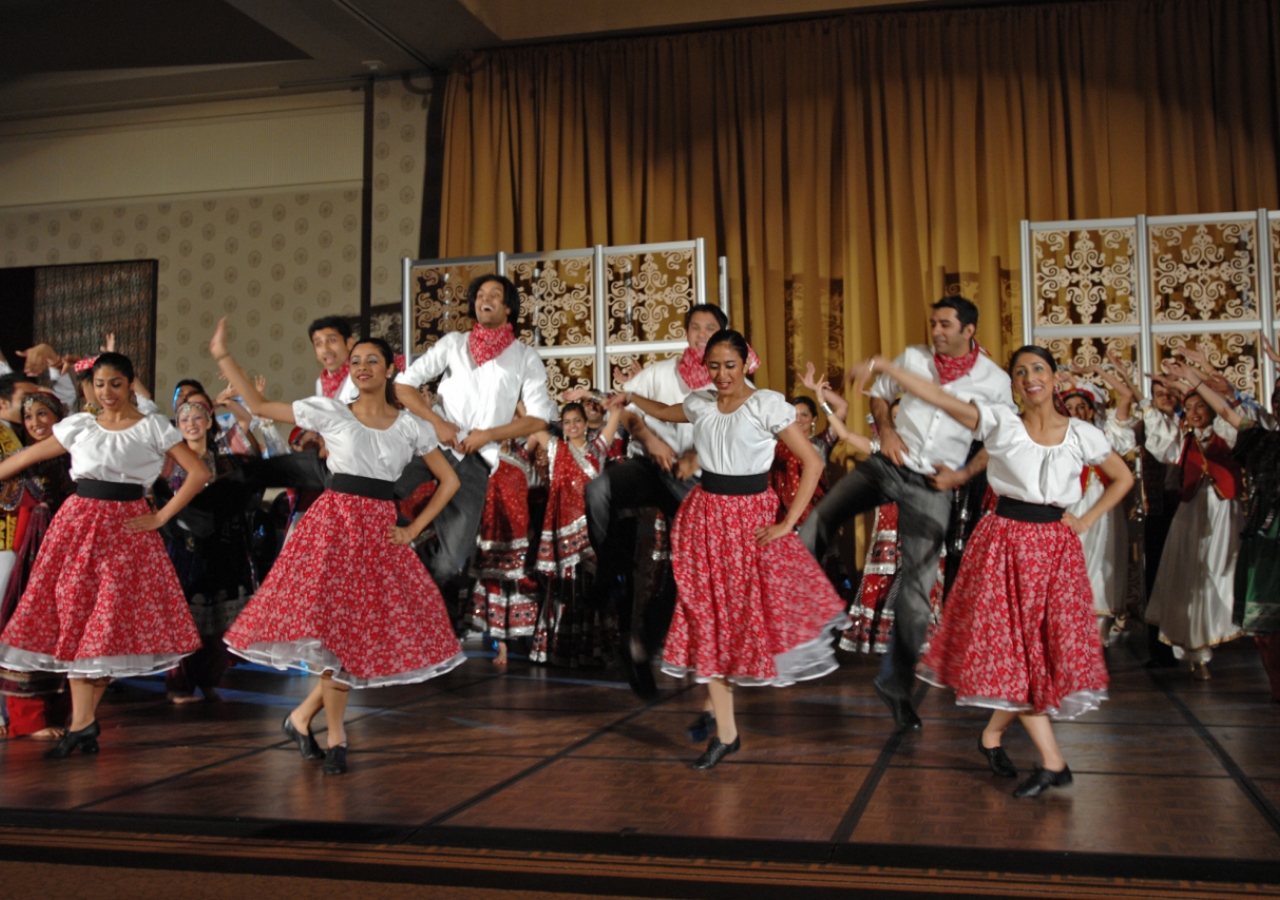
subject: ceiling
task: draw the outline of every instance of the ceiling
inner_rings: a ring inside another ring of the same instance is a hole
[[[366,77],[446,68],[460,51],[511,44],[647,33],[920,4],[951,5],[945,0],[671,0],[179,0],[0,0],[0,134],[3,121],[154,105],[333,89]]]

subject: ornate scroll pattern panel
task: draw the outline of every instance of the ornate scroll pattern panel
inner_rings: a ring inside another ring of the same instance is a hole
[[[1256,318],[1259,314],[1257,302],[1256,222],[1239,222],[1157,226],[1149,228],[1153,310],[1153,322],[1186,322]]]
[[[1109,369],[1113,367],[1107,353],[1114,353],[1128,366],[1130,379],[1141,386],[1141,372],[1137,356],[1138,335],[1100,337],[1038,337],[1035,342],[1049,351],[1061,366],[1087,368],[1093,365]],[[1110,389],[1100,377],[1093,373],[1077,377],[1095,384],[1106,393],[1111,393]]]
[[[595,359],[590,357],[570,357],[555,359],[545,359],[544,364],[546,369],[548,389],[553,400],[559,403],[559,397],[563,392],[576,388],[590,389],[594,386],[595,368]]]
[[[1154,338],[1154,357],[1156,368],[1160,369],[1161,363],[1172,355],[1175,348],[1190,347],[1202,353],[1213,367],[1222,374],[1234,388],[1260,397],[1260,350],[1255,332],[1201,333],[1189,336],[1156,334]]]
[[[684,315],[693,303],[695,295],[695,261],[693,249],[605,256],[605,274],[609,342],[677,340],[684,338]]]
[[[1134,293],[1134,254],[1135,230],[1131,227],[1032,232],[1036,327],[1138,323],[1138,314]]]
[[[579,257],[553,259],[508,261],[505,274],[517,285],[520,298],[520,321],[516,330],[519,339],[536,347],[592,345],[594,341],[593,314],[593,257],[589,254]]]
[[[412,335],[413,351],[415,355],[424,352],[436,343],[440,337],[449,332],[470,330],[475,323],[468,315],[467,290],[472,278],[495,271],[493,263],[482,263],[442,266],[418,267],[411,270],[410,283],[414,293]]]
[[[403,353],[403,341],[402,324],[403,310],[401,304],[375,306],[370,309],[370,337],[379,338],[388,341],[395,353]],[[358,332],[358,323],[355,330]]]
[[[638,363],[640,367],[644,368],[664,360],[678,357],[680,353],[662,353],[628,354],[609,354],[610,375],[609,384],[612,391],[622,390],[623,382],[619,380],[618,375],[620,370],[624,372],[630,369],[633,365]]]
[[[130,358],[140,381],[154,390],[154,372],[157,298],[156,291],[157,265],[155,260],[84,265],[69,265],[37,268],[35,274],[33,331],[36,342],[48,342],[61,351],[83,356],[97,355],[107,333],[115,333],[117,350]],[[215,323],[210,312],[198,324],[210,333]]]
[[[1272,255],[1272,262],[1271,266],[1273,290],[1273,298],[1275,305],[1274,315],[1276,321],[1280,321],[1280,219],[1270,219],[1270,244]]]

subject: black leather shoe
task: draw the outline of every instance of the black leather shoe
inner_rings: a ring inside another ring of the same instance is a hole
[[[700,742],[707,739],[716,722],[714,714],[708,711],[704,711],[698,717],[687,729],[687,733],[690,740],[696,742]]]
[[[1016,778],[1018,773],[1016,768],[1001,745],[994,748],[988,748],[983,745],[981,736],[979,736],[979,749],[986,758],[993,773],[998,776],[1008,778]]]
[[[723,744],[718,737],[711,737],[706,750],[690,768],[697,770],[706,770],[715,767],[727,756],[738,751],[740,747],[740,734],[730,745]]]
[[[909,698],[894,696],[884,690],[878,681],[873,681],[873,687],[876,693],[891,711],[898,730],[918,732],[922,730],[922,722],[913,707]]]
[[[290,715],[286,714],[282,724],[282,730],[291,740],[295,741],[303,758],[309,760],[317,760],[324,759],[325,755],[311,733],[304,734],[296,729],[291,720]]]
[[[1064,766],[1063,770],[1056,772],[1048,770],[1036,765],[1031,776],[1013,791],[1013,796],[1017,798],[1036,797],[1050,787],[1064,787],[1073,783],[1073,778],[1069,768]]]
[[[638,657],[637,648],[633,648],[631,638],[624,634],[621,638],[620,657],[623,668],[633,692],[643,699],[652,701],[660,697],[650,662],[647,656]]]
[[[346,759],[347,749],[346,744],[330,747],[324,757],[324,762],[322,766],[322,772],[326,775],[341,775],[347,773],[347,763]]]
[[[67,731],[54,747],[44,753],[46,759],[65,759],[78,749],[84,754],[89,755],[97,754],[99,750],[97,738],[100,734],[100,727],[96,720],[88,726],[78,731]]]

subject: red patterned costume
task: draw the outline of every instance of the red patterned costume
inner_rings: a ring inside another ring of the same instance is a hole
[[[529,485],[534,472],[526,451],[522,447],[501,453],[498,467],[489,478],[487,493],[470,574],[478,580],[473,590],[473,626],[499,639],[534,635],[539,611],[536,582],[530,577],[526,563],[530,542]]]

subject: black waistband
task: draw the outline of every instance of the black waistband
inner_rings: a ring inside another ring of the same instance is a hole
[[[723,475],[704,470],[700,483],[704,492],[721,495],[751,495],[763,493],[769,488],[768,472],[748,475]]]
[[[1061,521],[1066,509],[1056,506],[1035,504],[1006,497],[999,497],[995,512],[1002,517],[1018,521],[1032,523],[1052,523]]]
[[[395,499],[395,482],[347,474],[333,474],[329,489],[339,492],[373,499],[390,501]]]
[[[88,479],[78,479],[76,483],[76,492],[77,496],[93,499],[116,501],[133,501],[142,499],[145,495],[145,488],[139,484],[121,483]]]

